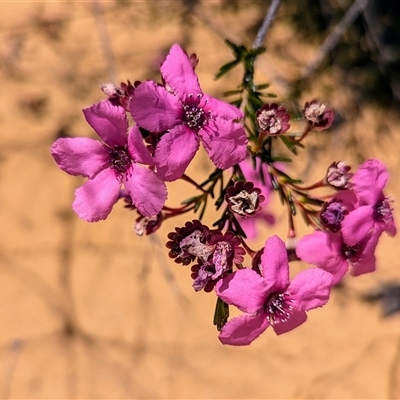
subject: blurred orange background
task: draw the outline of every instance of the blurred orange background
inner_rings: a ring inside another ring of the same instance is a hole
[[[59,171],[50,154],[50,146],[58,136],[96,136],[84,119],[80,110],[104,98],[99,88],[102,82],[159,79],[158,66],[171,45],[177,42],[201,59],[196,70],[204,91],[216,97],[239,84],[241,70],[233,71],[217,82],[212,79],[218,68],[232,58],[224,38],[250,45],[255,35],[250,29],[268,8],[269,2],[247,1],[235,10],[221,1],[200,1],[192,9],[189,2],[174,1],[0,2],[1,164],[0,229],[0,398],[220,399],[224,398],[283,399],[400,399],[400,314],[382,320],[379,305],[362,302],[362,296],[385,282],[400,281],[399,239],[383,235],[377,251],[378,272],[356,278],[346,277],[344,288],[335,290],[327,307],[309,312],[308,322],[294,331],[279,337],[269,330],[247,348],[221,346],[212,320],[216,296],[193,292],[189,269],[169,261],[165,247],[166,234],[184,223],[185,219],[169,220],[151,237],[137,237],[133,229],[136,216],[118,203],[107,220],[93,225],[80,220],[71,209],[74,191],[84,181]],[[315,80],[304,101],[319,96],[333,105],[347,121],[327,133],[313,133],[291,171],[297,176],[304,175],[309,183],[320,177],[333,160],[344,159],[355,166],[365,158],[376,157],[383,161],[392,175],[385,193],[398,200],[400,128],[396,116],[370,106],[358,109],[358,118],[352,118],[348,106],[352,94],[344,87],[337,86],[334,73]],[[258,59],[257,72],[260,83],[269,82],[279,101],[288,101],[288,84],[315,54],[318,45],[301,41],[281,13],[267,36],[267,52]],[[251,245],[259,249],[270,234],[286,235],[284,210],[275,198],[270,208],[277,218],[275,227],[262,227],[259,240]],[[188,174],[202,181],[214,168],[202,152],[191,165]],[[177,206],[190,187],[185,183],[170,184],[168,204]],[[301,234],[310,232],[299,217],[296,223]],[[305,267],[299,263],[292,263],[293,274]],[[208,213],[204,221],[211,226],[213,213]],[[395,204],[394,216],[399,222],[399,205]]]

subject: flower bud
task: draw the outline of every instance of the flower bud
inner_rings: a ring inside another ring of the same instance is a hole
[[[267,135],[271,136],[275,136],[283,133],[287,131],[290,127],[289,123],[290,117],[285,108],[275,103],[267,104],[257,111],[256,116],[256,122],[261,132]]]
[[[347,165],[342,161],[337,162],[333,162],[328,168],[327,173],[325,179],[325,183],[337,189],[348,189],[352,186],[350,180],[353,175],[354,174],[349,172],[351,167]]]
[[[261,210],[260,203],[264,202],[265,198],[261,193],[261,189],[255,188],[253,182],[246,182],[240,181],[235,183],[235,185],[228,188],[225,197],[229,207],[232,212],[239,215],[244,218],[253,216]]]
[[[331,126],[333,122],[334,116],[333,110],[327,106],[327,105],[316,100],[310,102],[306,102],[303,110],[303,114],[308,123],[316,130],[323,130],[327,129]]]

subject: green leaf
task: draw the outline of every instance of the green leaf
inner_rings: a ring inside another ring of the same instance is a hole
[[[196,196],[186,199],[181,202],[182,205],[187,205],[193,203],[195,203],[199,201],[199,199],[202,195],[198,196]]]
[[[304,147],[301,143],[293,143],[290,139],[283,135],[280,135],[279,137],[284,144],[293,154],[297,155],[297,147],[305,148]]]
[[[234,100],[229,103],[239,108],[242,102],[242,101],[241,97],[240,99]]]
[[[239,89],[235,90],[227,91],[223,93],[222,92],[222,97],[227,97],[238,94],[241,94],[243,90],[242,89]]]
[[[260,93],[259,95],[260,97],[269,98],[276,98],[277,96],[276,94],[270,93]]]
[[[236,59],[222,66],[214,77],[215,81],[216,80],[218,79],[229,71],[233,69],[234,67],[240,63],[240,59]]]
[[[237,57],[235,58],[241,58],[243,54],[246,50],[246,48],[242,45],[239,46],[227,39],[226,38],[225,43],[232,51]]]
[[[272,157],[272,161],[275,162],[292,162],[292,159],[282,156],[275,156],[277,157]]]
[[[213,324],[216,325],[218,331],[220,331],[222,328],[226,323],[229,317],[229,305],[222,300],[218,297],[217,299],[214,316],[213,320]]]
[[[203,217],[206,209],[207,203],[207,197],[203,203],[203,206],[200,212],[199,216],[199,220],[202,220]]]
[[[289,196],[288,195],[287,199],[290,207],[291,213],[294,217],[297,213],[296,207],[292,197],[290,193]]]
[[[257,56],[265,52],[266,52],[266,48],[264,47],[257,47],[259,48],[252,49],[250,50],[249,55],[253,57]]]
[[[263,90],[267,89],[270,85],[268,84],[259,84],[261,85],[257,85],[255,86],[256,90],[260,91]]]

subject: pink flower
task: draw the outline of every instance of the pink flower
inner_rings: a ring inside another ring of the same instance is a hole
[[[143,143],[141,134],[136,126],[129,129],[125,111],[122,107],[113,105],[107,99],[91,106],[83,111],[85,118],[103,141],[86,138],[60,138],[53,145],[51,151],[56,163],[63,171],[76,176],[80,175],[89,178],[83,186],[76,190],[73,208],[79,217],[89,222],[95,222],[107,218],[120,194],[122,184],[125,190],[140,213],[145,216],[153,216],[160,212],[166,199],[166,188],[164,182],[152,171],[140,164],[153,165],[154,161]]]
[[[332,109],[327,105],[316,100],[310,102],[306,102],[303,110],[303,114],[306,120],[310,126],[314,129],[318,131],[324,130],[330,128],[333,122],[334,118],[334,113]]]
[[[371,159],[363,163],[356,172],[353,177],[353,188],[358,200],[358,207],[347,215],[342,224],[342,231],[345,242],[352,246],[364,240],[371,232],[379,237],[385,230],[391,236],[396,235],[396,227],[394,221],[389,199],[384,196],[383,191],[388,179],[388,174],[384,165],[379,160]]]
[[[225,302],[235,306],[246,313],[227,322],[222,329],[219,336],[220,341],[224,344],[237,345],[248,345],[271,325],[277,335],[290,331],[305,322],[307,318],[305,311],[322,306],[328,301],[332,282],[331,276],[328,272],[315,268],[304,271],[299,274],[290,282],[289,277],[289,269],[287,252],[283,241],[276,236],[272,236],[266,241],[260,267],[261,275],[251,269],[240,269],[219,281],[215,287],[217,295]]]
[[[199,291],[203,289],[206,291],[210,291],[218,280],[228,272],[231,272],[233,264],[242,264],[245,251],[241,246],[241,240],[230,231],[223,233],[218,230],[212,230],[207,236],[207,240],[201,252],[198,258],[199,263],[193,267],[191,276],[194,280],[193,287],[195,291]],[[207,252],[211,250],[209,254]]]
[[[264,223],[267,225],[275,225],[275,217],[266,210],[271,198],[271,194],[273,190],[268,171],[268,167],[266,163],[261,163],[258,158],[256,160],[256,169],[253,168],[252,162],[250,159],[246,159],[240,163],[240,167],[246,180],[253,182],[254,186],[261,189],[261,194],[264,198],[264,201],[259,201],[262,207],[261,211],[252,217],[248,218],[245,218],[238,216],[238,220],[248,239],[255,239],[257,236],[257,228],[258,224]],[[261,172],[264,179],[260,178]]]
[[[311,234],[305,236],[299,239],[296,248],[296,255],[303,261],[314,265],[332,274],[332,284],[335,285],[339,283],[350,268],[350,274],[356,276],[374,271],[376,262],[374,254],[377,243],[380,236],[370,234],[360,242],[352,246],[347,245],[343,240],[341,233],[336,233],[316,231]]]
[[[287,131],[290,127],[289,123],[290,117],[287,111],[284,107],[274,103],[271,104],[266,104],[259,109],[256,113],[256,122],[261,132],[269,136],[276,136],[283,133]]]
[[[243,118],[242,112],[235,107],[204,94],[201,89],[191,61],[179,45],[174,44],[161,67],[161,72],[165,83],[165,87],[157,85],[154,81],[145,81],[136,88],[130,104],[131,113],[136,122],[148,131],[155,133],[167,132],[161,137],[155,152],[157,172],[161,178],[167,181],[172,181],[181,177],[197,151],[201,141],[211,160],[218,168],[226,169],[240,162],[245,158],[247,149],[247,138],[242,124],[237,121]]]
[[[225,196],[225,200],[228,204],[229,209],[234,213],[243,218],[253,217],[263,209],[260,204],[264,202],[265,198],[261,193],[261,189],[254,187],[253,182],[249,181],[237,181],[232,185],[227,188]]]

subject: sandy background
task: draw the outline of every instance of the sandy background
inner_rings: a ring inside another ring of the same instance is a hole
[[[186,399],[230,398],[277,399],[400,399],[400,314],[382,320],[379,305],[363,302],[361,297],[384,282],[400,280],[399,239],[382,238],[378,250],[378,270],[375,274],[346,280],[344,288],[333,293],[330,303],[324,308],[310,313],[308,322],[289,334],[277,337],[269,330],[248,348],[222,347],[212,324],[215,296],[193,292],[189,270],[168,261],[164,245],[166,234],[185,220],[169,220],[156,236],[137,238],[132,228],[135,216],[118,204],[105,222],[89,224],[82,221],[70,210],[74,191],[83,181],[59,171],[48,150],[58,136],[94,136],[79,110],[103,98],[99,86],[102,82],[158,78],[157,66],[171,44],[178,42],[201,58],[197,71],[204,91],[216,96],[237,84],[240,74],[236,71],[222,81],[214,82],[212,76],[231,57],[223,38],[252,43],[247,29],[260,17],[260,8],[252,1],[236,12],[217,1],[203,1],[196,9],[183,11],[179,1],[84,2],[8,2],[0,1],[0,72],[1,94],[0,123],[0,397],[27,399],[67,398]],[[357,119],[345,114],[350,96],[345,87],[334,90],[335,75],[316,83],[312,91],[321,94],[348,120],[332,133],[310,138],[308,158],[298,163],[297,173],[307,172],[307,162],[317,168],[308,174],[310,181],[319,177],[331,160],[341,158],[354,162],[374,156],[385,162],[392,176],[386,192],[399,200],[399,123],[391,114],[369,108],[358,110]],[[285,98],[285,79],[292,78],[315,52],[313,46],[294,40],[294,33],[279,17],[268,38],[270,52],[260,57],[258,68],[260,80],[272,82],[271,90]],[[279,222],[273,229],[263,228],[262,235],[254,247],[260,247],[268,235],[276,233],[284,237],[285,229],[283,211],[275,201],[271,207]],[[200,153],[188,173],[194,176],[204,176],[213,168]],[[180,200],[178,190],[189,190],[187,186],[170,185],[169,204],[174,205]],[[309,232],[300,219],[296,222],[301,232]],[[296,262],[292,267],[294,273],[304,267]],[[350,137],[355,143],[356,153],[349,148]],[[395,213],[398,222],[400,208],[397,202]],[[383,122],[386,135],[380,135]]]

